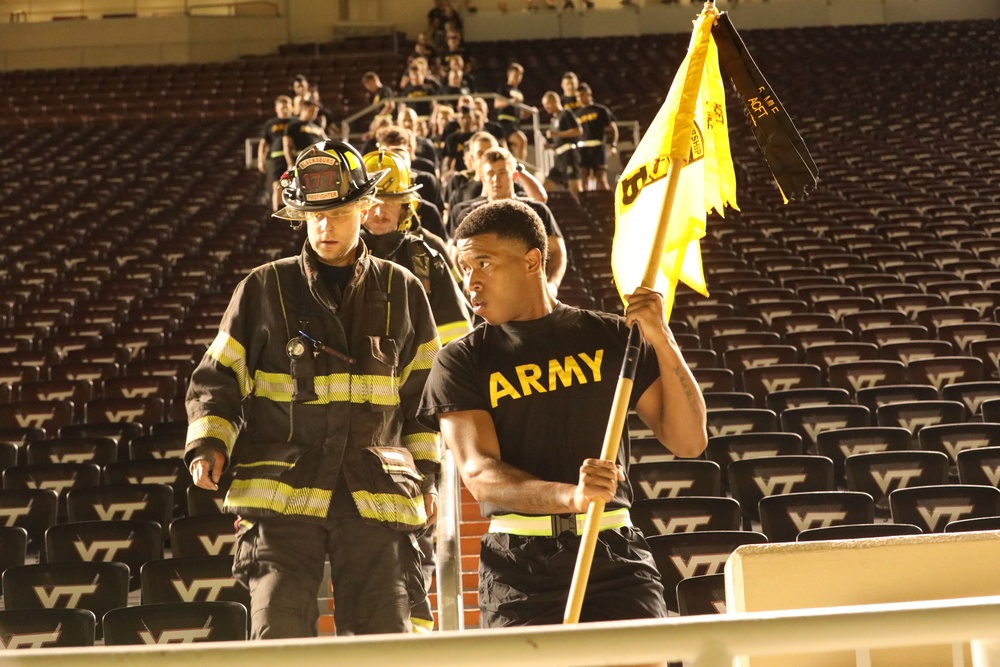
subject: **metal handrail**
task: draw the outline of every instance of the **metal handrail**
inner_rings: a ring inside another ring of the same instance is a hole
[[[464,604],[461,565],[461,489],[459,477],[453,456],[446,448],[442,457],[439,482],[439,502],[437,528],[437,542],[436,577],[438,608],[438,625],[441,630],[464,630]]]
[[[540,113],[538,108],[522,103],[515,103],[512,105],[520,110],[529,112],[532,117],[532,128],[536,150],[536,160],[528,165],[546,173],[551,166],[551,156],[541,149],[545,142],[545,138],[542,132],[539,117]],[[377,103],[368,105],[343,119],[340,123],[341,129],[341,140],[350,141],[351,137],[360,137],[364,132],[356,132],[352,133],[350,127],[351,123],[380,109],[386,102],[401,103],[413,102],[416,98],[410,98],[395,96],[381,100]],[[447,101],[456,100],[462,95],[435,95],[417,98],[421,101]],[[474,96],[486,99],[507,99],[496,93],[478,93]]]
[[[443,632],[421,635],[381,635],[245,642],[223,642],[161,646],[128,646],[18,650],[16,657],[3,658],[20,667],[81,667],[94,664],[141,664],[145,667],[190,667],[195,664],[216,667],[266,667],[276,664],[294,664],[298,667],[327,667],[332,664],[372,667],[465,667],[472,661],[479,667],[552,667],[605,666],[683,660],[690,667],[732,667],[735,657],[793,654],[966,643],[971,640],[979,649],[1000,638],[1000,595],[971,598],[795,610],[682,617],[668,619]],[[1000,667],[987,651],[976,650],[983,658],[975,667]],[[957,651],[953,663],[961,664],[963,651]]]

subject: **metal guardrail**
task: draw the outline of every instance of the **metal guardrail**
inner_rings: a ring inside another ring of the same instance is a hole
[[[1000,637],[1000,596],[799,610],[683,617],[660,620],[608,622],[558,626],[441,632],[421,635],[386,635],[247,642],[227,642],[157,646],[32,649],[4,653],[0,663],[24,667],[83,667],[95,664],[118,665],[140,664],[144,667],[268,667],[278,664],[293,664],[297,667],[328,667],[332,664],[372,667],[467,667],[472,661],[479,667],[592,667],[683,660],[688,667],[732,667],[736,656],[757,656],[966,643],[973,640],[976,667],[999,667],[997,642]],[[962,664],[962,651],[956,651],[955,665]]]
[[[552,165],[552,158],[551,151],[543,151],[538,149],[546,142],[539,117],[539,108],[520,103],[515,103],[516,108],[531,113],[531,124],[535,149],[535,159],[528,162],[528,167],[546,174]],[[379,103],[369,105],[352,114],[341,121],[341,139],[348,142],[353,137],[360,137],[364,132],[351,132],[351,123],[376,112],[387,102],[402,104],[415,101],[411,98],[397,97],[383,99]],[[419,101],[451,101],[459,99],[460,95],[436,95],[419,98]],[[495,93],[476,93],[475,97],[495,100],[503,97]]]

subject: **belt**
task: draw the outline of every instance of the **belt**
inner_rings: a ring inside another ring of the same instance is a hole
[[[270,152],[270,157],[273,158],[282,157],[285,155],[284,154],[283,150],[279,151],[280,150],[275,150]]]
[[[497,119],[499,121],[503,120],[512,121],[518,121],[519,117],[511,115],[505,114],[498,114]]]
[[[554,149],[555,155],[560,155],[564,153],[577,147],[577,142],[565,144],[559,146]]]
[[[504,533],[525,536],[553,537],[565,532],[571,532],[581,536],[586,522],[587,514],[564,515],[532,516],[513,514],[498,515],[491,518],[488,533]],[[599,531],[632,526],[628,509],[623,508],[603,512],[599,524]]]
[[[599,139],[592,139],[588,140],[584,140],[578,143],[579,147],[594,147],[603,146],[604,142]]]

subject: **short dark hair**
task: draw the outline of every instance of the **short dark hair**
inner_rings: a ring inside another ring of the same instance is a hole
[[[455,241],[490,233],[496,234],[500,238],[521,242],[527,251],[536,248],[540,251],[544,265],[547,254],[547,236],[541,220],[537,213],[527,205],[514,199],[507,199],[485,203],[473,209],[459,225],[454,234]]]

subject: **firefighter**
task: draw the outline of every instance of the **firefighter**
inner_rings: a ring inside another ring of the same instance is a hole
[[[231,468],[234,476],[223,507],[240,517],[233,575],[251,590],[251,637],[256,639],[316,636],[318,613],[316,598],[329,555],[338,635],[410,631],[411,580],[419,568],[415,534],[432,520],[436,510],[434,490],[440,454],[435,433],[415,422],[415,410],[430,366],[440,345],[424,287],[412,274],[373,256],[359,235],[376,202],[376,185],[386,172],[368,172],[361,154],[347,143],[327,140],[304,149],[282,181],[284,207],[274,215],[308,229],[302,253],[255,268],[236,288],[215,340],[192,375],[186,402],[189,422],[185,458],[197,486],[215,490],[221,472]]]
[[[420,185],[413,184],[404,158],[392,152],[382,149],[364,155],[365,163],[370,172],[388,170],[379,185],[379,203],[371,210],[362,230],[362,238],[374,256],[397,263],[413,273],[426,289],[442,346],[471,331],[472,314],[446,260],[445,242],[422,228],[416,213]],[[418,545],[421,551],[421,566],[424,589],[428,588],[435,569],[435,546],[432,527],[418,532]],[[411,619],[416,630],[433,630],[433,617],[426,598],[413,606]]]

